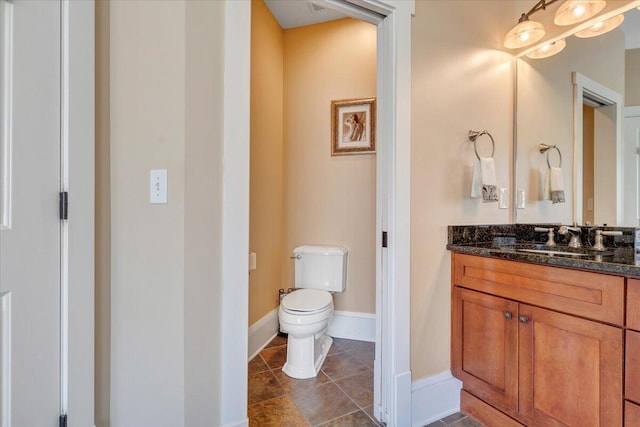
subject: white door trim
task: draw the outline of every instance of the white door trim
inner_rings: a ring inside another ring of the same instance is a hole
[[[95,128],[94,123],[95,75],[94,66],[95,56],[94,1],[61,0],[64,17],[63,22],[62,68],[63,91],[62,119],[64,124],[64,139],[66,162],[63,171],[64,182],[69,193],[69,220],[65,226],[67,230],[66,285],[66,331],[67,383],[65,389],[66,401],[65,413],[69,413],[69,426],[94,426],[94,200]]]
[[[582,225],[583,219],[582,205],[583,191],[582,179],[575,179],[575,177],[582,177],[583,171],[583,99],[586,94],[606,105],[615,105],[616,111],[616,171],[623,171],[622,126],[623,109],[622,95],[595,81],[577,72],[573,72],[572,77],[574,88],[574,141],[573,190],[574,197],[573,204],[573,214],[574,222]],[[616,224],[623,224],[623,189],[622,174],[617,174],[616,183]]]
[[[378,188],[387,195],[383,204],[378,193],[377,229],[389,232],[387,252],[378,251],[377,271],[378,283],[379,341],[385,353],[376,355],[382,374],[380,407],[375,409],[386,419],[388,426],[411,425],[410,324],[410,142],[411,94],[411,19],[415,6],[414,0],[347,0],[352,4],[375,12],[388,11],[387,17],[378,25],[379,51],[378,72],[391,76],[387,84],[379,83],[378,92],[379,105],[388,106],[378,115],[388,121],[378,121],[379,135],[388,141],[388,151],[379,151],[378,179],[385,183]],[[247,268],[249,209],[249,133],[245,122],[249,113],[250,31],[251,4],[248,0],[231,1],[225,2],[224,142],[223,205],[223,252],[222,351],[222,426],[247,425],[247,337],[248,285]],[[380,248],[381,236],[378,232],[377,243]],[[340,3],[333,0],[326,3]]]

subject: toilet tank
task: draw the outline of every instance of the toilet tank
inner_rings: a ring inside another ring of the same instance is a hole
[[[295,288],[302,288],[319,289],[331,292],[343,292],[346,287],[347,253],[347,249],[343,247],[306,245],[295,248],[293,252],[295,257]]]

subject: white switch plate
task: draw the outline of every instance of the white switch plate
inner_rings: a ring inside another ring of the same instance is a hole
[[[161,169],[157,170],[150,170],[150,203],[155,204],[166,204],[168,199],[167,194],[167,181],[168,181],[166,169]]]
[[[525,209],[526,203],[526,194],[524,189],[518,189],[517,192],[517,208],[520,209]]]
[[[507,188],[500,188],[499,191],[499,209],[506,209],[508,208],[509,198],[509,192]]]

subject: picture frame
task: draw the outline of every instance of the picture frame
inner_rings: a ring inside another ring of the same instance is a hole
[[[333,156],[359,154],[375,154],[376,150],[376,98],[364,98],[361,99],[335,100],[331,102],[331,115],[332,131],[331,154]]]

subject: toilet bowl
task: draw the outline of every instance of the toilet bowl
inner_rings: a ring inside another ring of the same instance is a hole
[[[332,292],[343,292],[346,286],[346,249],[341,247],[321,246],[302,246],[294,249],[295,269],[295,290],[286,295],[282,300],[278,312],[280,329],[288,334],[287,360],[282,370],[288,376],[299,379],[314,378],[320,370],[333,341],[326,333],[332,318],[334,310]]]
[[[288,294],[283,300],[279,309],[279,319],[282,330],[288,333],[287,360],[282,370],[287,375],[294,378],[302,379],[316,377],[332,344],[332,338],[325,334],[333,314],[333,303],[331,294],[325,291],[306,289],[301,289]]]

